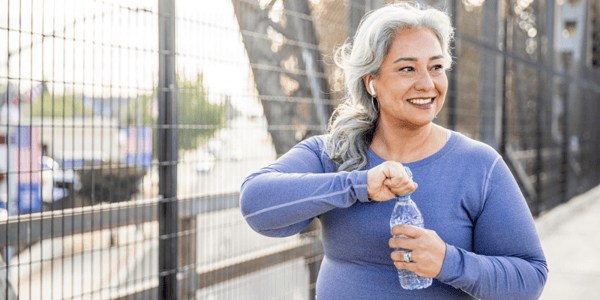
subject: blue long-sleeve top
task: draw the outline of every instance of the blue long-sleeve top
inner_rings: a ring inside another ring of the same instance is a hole
[[[411,196],[423,214],[425,228],[433,230],[445,241],[447,247],[442,269],[429,288],[418,290],[405,290],[400,286],[397,271],[390,257],[392,250],[387,243],[391,237],[389,223],[394,201],[370,202],[367,195],[367,170],[385,161],[368,149],[368,165],[366,170],[339,172],[324,150],[324,136],[314,137],[300,143],[272,164],[249,176],[241,187],[241,210],[248,224],[256,231],[267,236],[278,237],[290,236],[300,232],[315,218],[319,218],[322,226],[321,237],[325,253],[317,281],[317,296],[318,300],[350,299],[539,299],[547,277],[547,265],[531,214],[514,178],[502,158],[493,148],[453,132],[445,146],[435,154],[422,160],[406,164],[411,170],[418,188]]]

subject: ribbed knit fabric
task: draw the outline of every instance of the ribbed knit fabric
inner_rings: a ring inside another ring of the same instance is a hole
[[[547,278],[547,266],[531,214],[514,178],[502,158],[493,148],[452,131],[450,139],[442,149],[428,158],[404,165],[410,168],[419,187],[411,196],[423,214],[426,229],[434,230],[448,245],[441,272],[428,289],[410,291],[402,289],[390,254],[393,250],[387,244],[391,237],[389,221],[395,201],[369,202],[366,187],[367,170],[340,173],[324,151],[324,138],[320,136],[303,141],[272,164],[249,176],[242,185],[240,205],[245,219],[254,230],[267,236],[282,237],[297,234],[316,217],[320,219],[322,226],[322,240],[325,252],[317,283],[317,296],[319,300],[347,299],[519,299],[538,299]],[[385,161],[368,149],[369,169]]]

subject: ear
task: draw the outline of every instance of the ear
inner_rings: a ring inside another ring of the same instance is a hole
[[[376,95],[375,88],[375,84],[374,80],[375,78],[372,74],[368,74],[368,75],[363,76],[363,83],[368,93],[373,97],[377,96]],[[372,85],[374,90],[372,92],[371,86],[371,82],[373,81]]]

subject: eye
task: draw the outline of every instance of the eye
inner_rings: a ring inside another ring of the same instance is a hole
[[[399,71],[403,71],[407,72],[415,70],[414,69],[413,67],[407,66],[409,67],[404,67],[399,69]]]
[[[443,70],[443,65],[439,64],[440,65],[436,65],[432,67],[432,70],[436,71],[441,70]]]

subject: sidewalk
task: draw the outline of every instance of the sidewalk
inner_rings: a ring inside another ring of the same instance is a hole
[[[535,220],[536,225],[547,260],[549,269],[548,279],[542,295],[540,299],[544,300],[583,299],[589,300],[600,299],[600,185],[591,190],[572,199],[568,202],[553,209]]]

